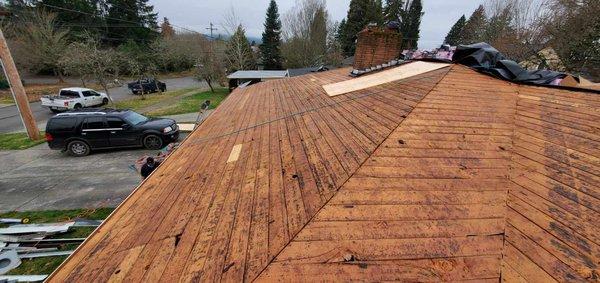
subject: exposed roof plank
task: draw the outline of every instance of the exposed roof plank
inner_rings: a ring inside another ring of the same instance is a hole
[[[400,80],[379,84],[330,98],[321,86],[347,80],[348,68],[265,82],[234,91],[206,121],[167,159],[52,276],[49,281],[89,280],[142,281],[172,281],[335,280],[497,281],[502,280],[579,281],[597,277],[600,254],[598,234],[600,195],[600,134],[595,126],[600,97],[583,92],[517,85],[482,75],[462,66],[452,66]],[[235,146],[241,147],[237,159],[227,162]]]

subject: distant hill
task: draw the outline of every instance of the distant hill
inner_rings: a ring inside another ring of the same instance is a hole
[[[261,44],[262,43],[262,39],[261,37],[251,36],[247,36],[248,42],[250,42],[255,41],[257,45]],[[224,34],[218,34],[213,36],[216,38],[220,38],[219,37],[224,40],[226,40],[231,36]],[[208,34],[203,34],[206,38],[210,39],[210,35]]]

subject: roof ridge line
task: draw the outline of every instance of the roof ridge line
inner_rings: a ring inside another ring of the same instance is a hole
[[[278,256],[297,236],[312,221],[316,216],[337,194],[343,187],[369,159],[392,134],[396,131],[409,116],[412,112],[433,90],[437,88],[439,84],[448,74],[454,67],[456,65],[451,65],[448,69],[434,85],[421,99],[400,122],[390,132],[375,148],[372,153],[361,162],[357,168],[337,189],[327,201],[316,211],[314,215],[310,217],[302,227],[280,250],[262,269],[251,281],[254,282],[273,262]],[[434,70],[434,72],[439,70]]]

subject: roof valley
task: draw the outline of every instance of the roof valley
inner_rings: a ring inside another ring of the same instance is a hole
[[[269,263],[250,281],[254,281],[259,278],[268,267],[277,257],[285,248],[288,244],[294,240],[297,236],[313,219],[335,196],[339,191],[346,183],[346,182],[352,178],[357,171],[359,169],[367,162],[368,158],[365,158],[362,163],[360,163],[355,171],[351,173],[349,177],[338,187],[334,194],[332,194],[318,210],[314,214],[298,231],[293,237],[291,237],[287,244],[283,246],[275,256],[269,260]],[[379,148],[389,137],[393,132],[401,126],[403,121],[409,116],[412,111],[405,115],[402,116],[406,116],[399,121],[397,125],[375,148],[372,152],[376,152]],[[427,97],[428,94],[435,90],[438,84],[439,84],[452,68],[453,67],[449,67],[439,78],[432,88],[422,97],[420,102]],[[418,102],[416,107],[418,106]]]

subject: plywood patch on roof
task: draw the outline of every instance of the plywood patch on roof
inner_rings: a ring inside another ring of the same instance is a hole
[[[407,64],[388,70],[369,75],[364,76],[354,79],[323,85],[324,89],[329,96],[335,96],[372,87],[391,82],[407,78],[439,69],[450,66],[449,64],[418,61]]]
[[[240,155],[242,147],[242,144],[238,144],[234,146],[231,151],[228,159],[227,162],[228,163],[232,162],[237,161]]]

